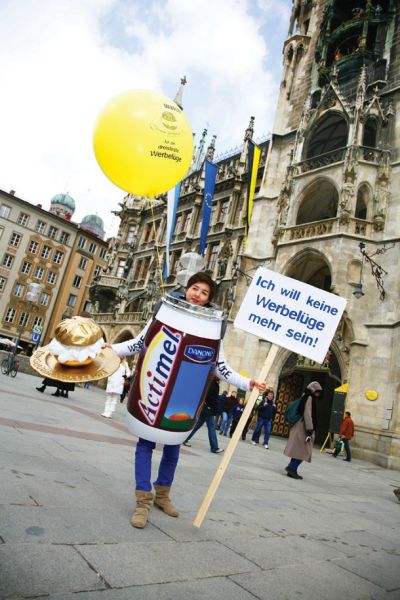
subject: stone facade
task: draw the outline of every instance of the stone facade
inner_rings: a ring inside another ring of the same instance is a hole
[[[330,410],[334,386],[345,382],[349,384],[346,406],[356,423],[355,454],[382,465],[400,468],[400,421],[399,417],[400,371],[397,351],[399,347],[398,266],[400,255],[399,234],[400,195],[399,190],[400,97],[399,70],[400,10],[397,2],[344,2],[330,1],[294,2],[291,29],[284,46],[283,77],[269,153],[261,189],[256,201],[248,244],[243,260],[254,267],[270,255],[269,268],[345,297],[348,301],[344,317],[331,345],[335,368],[323,371],[318,365],[308,364],[308,371],[293,362],[291,370],[284,367],[290,362],[290,352],[281,350],[270,376],[281,402],[287,402],[285,392],[295,376],[301,374],[303,384],[315,378],[323,382],[325,412]],[[260,369],[268,349],[265,342],[258,342],[258,349],[248,335],[230,330],[226,342],[234,365],[250,361]],[[360,252],[359,242],[365,244],[365,252],[382,267],[384,298],[371,271],[371,264]],[[338,47],[349,49],[342,58],[329,59],[333,39]],[[365,392],[369,390],[377,391],[376,401],[367,400]],[[355,31],[359,36],[357,48],[351,47],[350,40]],[[358,299],[354,294],[361,281],[364,295]],[[365,5],[360,17],[354,12],[360,4]],[[245,290],[242,286],[236,305],[240,304]],[[320,432],[320,443],[329,428]]]

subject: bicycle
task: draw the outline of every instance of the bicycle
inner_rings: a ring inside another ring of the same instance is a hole
[[[9,357],[2,360],[1,365],[1,370],[2,374],[9,375],[14,378],[17,374],[19,367],[19,361],[17,360],[13,357]]]

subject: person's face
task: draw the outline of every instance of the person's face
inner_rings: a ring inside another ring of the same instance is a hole
[[[275,395],[271,392],[270,391],[267,395],[267,399],[269,400],[273,400],[274,396]]]
[[[239,404],[242,405],[244,404],[244,399],[240,398],[239,400]]]
[[[210,294],[210,288],[208,284],[204,282],[198,282],[190,286],[186,291],[186,301],[192,304],[198,305],[199,306],[203,306],[207,304],[209,300]]]
[[[321,390],[317,390],[314,392],[314,396],[318,397],[319,398],[321,394]]]

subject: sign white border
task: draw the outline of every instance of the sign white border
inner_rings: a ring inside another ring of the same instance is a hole
[[[260,267],[256,272],[234,322],[234,327],[246,331],[266,340],[320,363],[324,360],[346,305],[346,299],[276,272]]]

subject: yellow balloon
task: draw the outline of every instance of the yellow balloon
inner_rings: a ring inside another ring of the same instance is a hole
[[[117,186],[130,193],[151,198],[172,188],[185,176],[191,163],[193,155],[193,137],[190,125],[185,115],[175,102],[159,93],[142,90],[132,90],[123,93],[110,100],[99,116],[95,125],[93,140],[95,156],[105,175]]]

